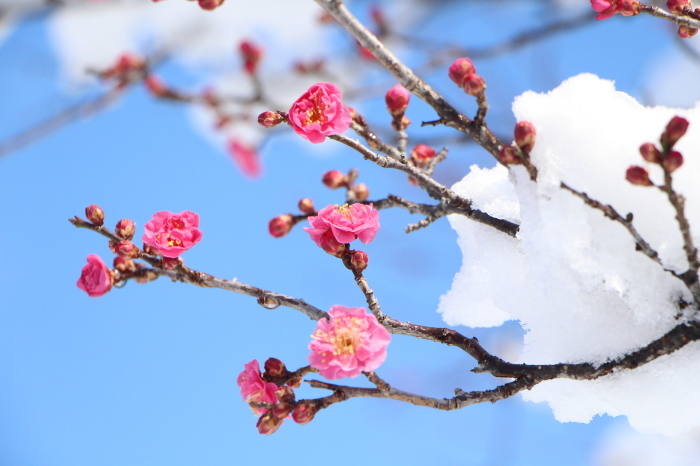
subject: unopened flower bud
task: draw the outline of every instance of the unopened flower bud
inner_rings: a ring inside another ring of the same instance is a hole
[[[397,84],[387,92],[385,96],[385,101],[390,114],[394,116],[402,115],[407,108],[410,98],[411,93],[400,84]]]
[[[288,372],[285,365],[281,360],[274,358],[268,358],[264,364],[265,372],[273,378],[279,378],[285,376]]]
[[[292,419],[297,423],[303,425],[309,423],[314,417],[317,411],[315,407],[309,404],[298,404],[292,413]]]
[[[692,37],[697,34],[698,30],[698,29],[687,27],[689,26],[682,25],[678,27],[677,34],[680,38],[687,39]]]
[[[669,173],[673,172],[680,167],[683,163],[683,157],[681,153],[677,151],[672,151],[666,155],[663,160],[662,163],[663,168]]]
[[[162,267],[168,270],[173,270],[182,265],[182,261],[180,257],[176,258],[163,257],[162,260]]]
[[[633,16],[639,14],[641,5],[639,0],[617,0],[617,12],[623,16]]]
[[[516,124],[514,131],[514,137],[516,145],[525,153],[529,154],[534,146],[536,133],[534,126],[530,122],[522,121]]]
[[[466,77],[463,83],[463,88],[466,93],[473,96],[477,96],[483,93],[486,87],[484,79],[480,76],[476,74],[471,74]]]
[[[686,132],[689,125],[688,120],[678,116],[674,116],[669,122],[664,132],[661,137],[661,142],[665,149],[671,149],[675,144]]]
[[[280,402],[290,403],[294,403],[296,399],[294,391],[291,387],[285,385],[279,388],[275,393],[275,394]],[[289,414],[288,412],[285,416]]]
[[[268,128],[274,127],[278,125],[284,121],[284,116],[277,112],[269,111],[265,111],[258,116],[258,123],[262,126]]]
[[[209,11],[213,10],[220,6],[224,1],[225,0],[198,0],[198,3],[201,9]]]
[[[308,198],[304,198],[299,201],[298,206],[299,210],[304,213],[307,214],[312,214],[316,213],[314,204],[312,200]]]
[[[330,170],[323,175],[322,180],[324,185],[331,189],[337,189],[343,187],[347,185],[347,176],[338,170]]]
[[[115,249],[116,254],[126,259],[131,259],[138,258],[139,252],[137,247],[130,241],[125,240],[117,243]]]
[[[463,82],[467,76],[475,73],[475,68],[472,62],[467,58],[459,58],[450,66],[448,70],[448,74],[451,80],[459,86],[463,88]]]
[[[85,214],[88,221],[95,225],[101,226],[104,222],[104,213],[102,209],[94,204],[89,206],[85,210]]]
[[[641,145],[639,149],[643,159],[651,163],[661,163],[661,153],[657,147],[651,142],[648,142]]]
[[[419,184],[419,182],[413,177],[409,175],[408,178],[409,185],[410,184],[414,186],[418,186]]]
[[[276,432],[279,428],[282,423],[282,419],[273,416],[271,411],[268,411],[259,418],[256,426],[260,434],[270,435]]]
[[[417,167],[421,169],[428,165],[429,161],[436,155],[436,150],[426,145],[420,144],[413,148],[410,154],[410,159],[413,164]]]
[[[681,13],[686,9],[690,8],[692,4],[692,0],[667,0],[667,7],[669,11],[676,14]]]
[[[298,388],[300,387],[302,382],[302,378],[300,377],[289,380],[287,383],[288,386],[292,388]]]
[[[108,247],[111,252],[115,254],[117,254],[117,246],[118,242],[110,240],[108,242]]]
[[[244,41],[240,43],[239,49],[244,61],[244,68],[248,74],[253,75],[257,72],[258,64],[263,54],[263,49],[258,45],[249,41]]]
[[[279,402],[273,407],[271,411],[273,416],[279,419],[283,419],[287,417],[291,413],[294,408],[293,404],[283,402]]]
[[[125,240],[131,240],[133,237],[136,231],[134,222],[129,219],[121,219],[116,225],[115,230],[115,234],[121,238]]]
[[[365,183],[360,183],[355,185],[351,188],[352,193],[352,197],[353,197],[355,201],[360,202],[367,200],[369,196],[369,190]]]
[[[277,238],[285,236],[291,229],[293,225],[293,219],[291,215],[288,214],[284,214],[279,216],[272,219],[269,223],[269,232],[272,236]]]
[[[352,255],[351,260],[351,264],[354,271],[360,273],[366,269],[368,265],[368,256],[365,252],[361,251],[355,251]]]
[[[518,153],[518,149],[512,146],[502,146],[499,150],[499,158],[501,162],[507,165],[514,164],[512,165],[522,164],[523,162]]]
[[[653,184],[649,178],[648,173],[646,169],[640,166],[630,166],[626,172],[626,178],[631,184],[639,186],[652,186]]]
[[[129,259],[124,258],[119,256],[116,256],[113,261],[113,267],[118,271],[123,274],[130,274],[134,273],[137,269],[135,262]]]

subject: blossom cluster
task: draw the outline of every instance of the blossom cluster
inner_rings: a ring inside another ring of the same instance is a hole
[[[83,267],[77,286],[91,297],[99,297],[109,292],[116,281],[132,276],[138,281],[146,280],[150,277],[133,276],[141,268],[132,261],[141,257],[142,252],[132,241],[136,228],[134,222],[128,219],[121,219],[116,225],[114,233],[121,241],[110,241],[110,250],[117,255],[114,260],[114,271],[110,270],[99,256],[91,253],[87,258],[87,265]],[[199,229],[199,216],[194,212],[186,211],[176,214],[166,211],[161,211],[154,214],[151,220],[145,224],[142,238],[146,252],[162,256],[162,267],[167,268],[176,268],[180,263],[178,257],[202,239],[202,233]],[[102,227],[104,220],[104,212],[98,205],[91,205],[86,208],[86,218],[96,227]]]

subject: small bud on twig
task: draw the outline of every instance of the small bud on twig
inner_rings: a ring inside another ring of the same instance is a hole
[[[653,186],[653,184],[649,178],[648,173],[646,169],[640,166],[630,166],[626,172],[626,178],[631,184],[639,186]]]
[[[93,204],[85,208],[85,213],[87,220],[95,225],[101,226],[104,222],[104,213],[102,209],[98,206]]]
[[[269,223],[269,232],[272,236],[277,238],[285,236],[291,230],[293,223],[293,219],[291,215],[288,214],[284,214],[279,216],[272,219]]]

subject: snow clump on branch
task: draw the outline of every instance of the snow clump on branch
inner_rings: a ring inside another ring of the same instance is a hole
[[[682,282],[663,268],[682,273],[689,268],[674,210],[663,191],[635,186],[624,180],[629,165],[644,163],[638,150],[643,143],[656,140],[676,114],[690,121],[690,129],[674,148],[686,155],[684,165],[673,173],[673,187],[686,198],[686,213],[697,245],[700,226],[700,130],[700,106],[689,110],[644,107],[627,95],[614,89],[613,83],[586,73],[568,80],[547,95],[528,92],[515,99],[514,110],[517,120],[533,122],[538,138],[530,156],[539,173],[535,184],[522,165],[489,169],[472,168],[471,173],[453,187],[457,193],[474,200],[475,207],[501,218],[518,222],[521,226],[517,240],[464,217],[450,216],[450,223],[456,231],[465,261],[449,292],[440,299],[439,311],[449,325],[496,326],[509,319],[519,320],[526,331],[521,362],[538,364],[590,362],[597,365],[642,348],[692,316],[692,297]],[[560,422],[589,422],[595,414],[624,415],[637,431],[675,435],[700,425],[700,409],[693,396],[700,381],[700,343],[694,342],[676,352],[635,369],[621,371],[593,381],[554,380],[541,383],[523,395],[525,400],[549,403]],[[612,221],[561,186],[562,182],[602,203],[612,205],[623,217],[632,212],[635,227],[660,257],[663,267],[636,249],[634,239],[620,223]],[[647,164],[651,182],[663,184],[663,171],[659,164]]]

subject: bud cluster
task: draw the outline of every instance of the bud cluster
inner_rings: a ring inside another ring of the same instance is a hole
[[[459,58],[449,67],[448,72],[450,79],[468,94],[474,96],[482,95],[486,87],[484,79],[478,75],[472,62],[467,58]]]
[[[264,51],[262,47],[248,40],[245,40],[239,44],[239,50],[243,60],[244,71],[250,75],[255,75],[257,72],[259,63],[262,58]]]
[[[681,153],[672,149],[678,141],[687,131],[689,124],[687,120],[679,116],[675,116],[670,120],[660,138],[661,149],[651,142],[647,142],[641,145],[639,149],[641,155],[644,160],[650,163],[660,165],[664,173],[669,175],[679,168],[683,163],[683,157]],[[630,166],[626,172],[626,178],[631,184],[639,186],[653,186],[646,168],[639,166]]]
[[[534,147],[536,136],[536,131],[532,123],[526,121],[522,121],[517,123],[514,129],[514,145],[499,147],[499,160],[506,165],[513,165],[522,164],[529,160],[530,153]]]

